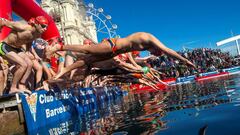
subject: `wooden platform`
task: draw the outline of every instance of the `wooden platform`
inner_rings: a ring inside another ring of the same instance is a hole
[[[9,95],[5,95],[0,97],[0,109],[4,109],[14,107],[18,106],[17,105],[17,103],[16,94],[13,94]]]
[[[13,94],[9,95],[5,95],[0,97],[0,122],[1,124],[0,129],[1,133],[0,134],[25,134],[25,128],[24,117],[22,108],[21,101],[18,94]]]

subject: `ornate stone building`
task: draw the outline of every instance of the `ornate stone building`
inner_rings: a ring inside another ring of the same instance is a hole
[[[66,44],[82,44],[84,39],[89,38],[87,39],[91,39],[95,42],[97,42],[97,36],[95,23],[90,19],[86,16],[86,12],[85,7],[83,0],[42,0],[41,6],[47,13],[53,17],[61,35],[63,38]]]

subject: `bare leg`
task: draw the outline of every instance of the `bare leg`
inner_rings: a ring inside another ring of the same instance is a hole
[[[3,69],[4,79],[4,83],[5,81],[3,88],[6,88],[7,84],[8,75],[9,69],[8,65],[4,65],[7,66]]]
[[[49,84],[45,81],[43,81],[43,86],[44,90],[45,90],[49,91],[50,89],[49,88]]]
[[[3,69],[0,69],[0,77],[1,75],[0,80],[0,96],[2,96],[4,90],[5,78],[4,80],[5,77]],[[1,67],[0,66],[0,68],[1,68]]]
[[[9,53],[5,55],[5,58],[11,62],[12,62],[17,65],[18,65],[18,67],[13,76],[12,85],[10,89],[9,93],[23,92],[25,90],[21,90],[17,88],[18,81],[19,83],[21,79],[24,74],[24,72],[25,72],[27,68],[27,64],[25,63],[24,59],[22,59],[19,55],[14,52],[9,52]],[[30,91],[26,91],[24,92],[31,93],[31,91]]]
[[[53,77],[50,70],[49,69],[46,65],[49,63],[45,62],[42,62],[43,71],[46,73],[47,77],[48,80],[52,78]]]
[[[78,52],[82,53],[89,54],[99,55],[104,53],[105,54],[110,54],[112,53],[112,49],[109,43],[107,42],[103,43],[101,43],[97,45],[90,45],[92,46],[88,45],[64,45],[61,49],[61,46],[57,44],[57,45],[52,46],[48,46],[46,49],[46,56],[48,57],[52,55],[54,53],[58,51],[69,51]]]
[[[59,61],[58,64],[58,72],[62,70],[60,69],[63,69],[65,64],[65,60],[63,61]],[[61,57],[63,57],[62,55]],[[65,59],[65,58],[64,57],[64,59]]]
[[[26,82],[30,75],[32,70],[33,64],[32,60],[30,59],[28,55],[27,56],[24,52],[20,52],[19,54],[20,58],[21,56],[27,64],[27,71],[26,69],[25,73],[22,78],[19,84],[19,89],[27,89],[26,84]]]
[[[74,61],[72,57],[68,55],[66,57],[66,64],[65,62],[66,65],[65,66],[67,67],[72,64],[74,63]],[[78,69],[73,69],[75,70],[72,70],[70,75],[70,79],[73,79],[73,77],[75,73],[77,70]]]
[[[102,55],[104,56],[100,55],[101,56],[97,55],[93,55],[87,54],[89,55],[85,55],[85,57],[82,57],[82,60],[79,60],[74,63],[71,65],[67,67],[62,69],[54,78],[54,79],[58,79],[59,78],[63,75],[73,70],[74,69],[78,68],[82,68],[85,65],[89,65],[95,62],[102,61],[100,60],[105,60],[109,57]]]
[[[43,67],[42,66],[37,60],[33,60],[33,67],[36,71],[35,76],[36,74],[36,83],[35,81],[36,85],[36,90],[39,86],[40,88],[39,84],[42,78],[43,71]]]
[[[116,43],[117,50],[116,53],[119,54],[134,51],[139,51],[150,50],[148,51],[153,52],[157,53],[162,52],[168,55],[183,61],[189,64],[187,60],[177,53],[169,48],[168,48],[155,37],[152,35],[148,33],[142,32],[137,32],[139,33],[134,33],[125,38],[119,38]],[[56,45],[51,47],[50,46],[46,48],[46,54],[50,55],[54,53],[55,52],[60,51],[60,49],[64,50],[65,51],[74,51],[84,53],[95,54],[93,55],[102,54],[107,54],[112,53],[112,49],[109,44],[108,42],[104,42],[97,45],[90,45],[92,46],[86,45],[64,45],[61,49],[60,45]]]
[[[85,61],[81,60],[79,61],[78,61],[67,67],[62,69],[61,70],[54,78],[55,79],[59,79],[61,77],[63,77],[61,76],[73,70],[74,69],[79,68],[85,65]]]
[[[0,77],[1,75],[0,80],[0,95],[1,97],[6,86],[8,74],[8,69],[9,71],[8,65],[4,64],[4,63],[1,57],[0,58]]]

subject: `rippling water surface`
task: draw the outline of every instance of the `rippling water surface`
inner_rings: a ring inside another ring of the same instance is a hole
[[[222,78],[218,80],[209,80],[202,82],[190,84],[186,84],[175,86],[164,92],[160,91],[151,93],[140,93],[136,94],[129,92],[128,95],[113,101],[98,103],[98,109],[93,112],[83,116],[78,120],[74,120],[71,124],[74,128],[70,129],[79,130],[74,132],[83,135],[85,134],[98,135],[108,134],[121,135],[127,134],[132,135],[146,135],[150,134],[173,135],[179,134],[186,135],[240,135],[240,75],[227,78]]]

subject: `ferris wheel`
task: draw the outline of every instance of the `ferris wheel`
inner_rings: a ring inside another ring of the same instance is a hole
[[[112,23],[111,19],[113,18],[109,15],[104,14],[104,12],[103,8],[95,8],[93,3],[90,3],[85,5],[86,10],[86,14],[88,18],[90,18],[94,23],[95,21],[96,30],[98,38],[99,39],[107,38],[111,38],[120,37],[117,33],[116,31],[118,27],[117,25]]]

